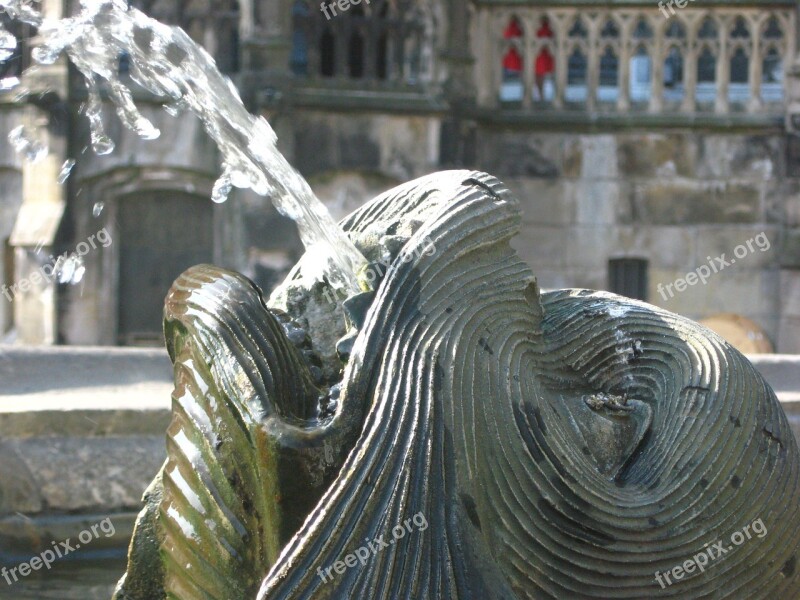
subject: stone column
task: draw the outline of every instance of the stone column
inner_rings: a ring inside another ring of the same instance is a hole
[[[669,45],[665,39],[665,25],[659,24],[654,28],[654,37],[651,58],[651,95],[649,103],[649,112],[654,113],[661,113],[663,106],[664,82],[664,64],[669,52]]]
[[[618,90],[617,110],[622,111],[627,111],[630,106],[630,65],[631,57],[635,49],[633,48],[632,29],[635,25],[635,21],[626,18],[622,23],[620,29],[619,63],[618,80],[619,92]]]
[[[749,76],[749,84],[750,96],[747,108],[749,112],[754,113],[758,112],[762,109],[761,92],[761,86],[763,74],[763,60],[761,44],[761,25],[766,19],[766,14],[761,17],[749,19],[748,24],[750,28],[752,41],[752,45],[750,49]]]
[[[54,132],[50,126],[51,115],[37,108],[29,107],[26,116],[28,126],[38,128],[41,141],[49,146],[49,154],[35,163],[25,162],[23,166],[23,202],[10,241],[15,250],[14,283],[9,285],[8,295],[13,296],[14,310],[14,321],[17,332],[17,342],[25,344],[53,344],[57,342],[57,282],[54,276],[52,254],[65,206],[64,186],[57,182],[66,154],[66,139],[62,132]]]
[[[597,92],[599,84],[599,75],[600,51],[598,42],[599,32],[602,22],[598,17],[592,18],[587,17],[588,29],[587,66],[587,78],[586,85],[587,89],[586,108],[589,111],[594,110],[597,102]]]
[[[247,28],[242,30],[243,71],[248,72],[257,71],[262,85],[276,79],[280,80],[288,76],[292,41],[292,0],[252,0],[254,4],[244,12],[243,18]],[[245,15],[249,12],[252,16],[249,23]],[[311,5],[311,10],[319,10],[318,6]]]
[[[718,51],[716,59],[716,84],[717,90],[715,102],[715,112],[719,114],[726,114],[729,110],[729,96],[730,62],[731,53],[729,50],[729,38],[732,21],[726,18],[720,20],[718,32]]]

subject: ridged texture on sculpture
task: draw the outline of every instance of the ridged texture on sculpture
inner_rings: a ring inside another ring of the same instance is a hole
[[[258,599],[519,598],[798,598],[800,591],[796,562],[800,539],[800,490],[798,449],[776,397],[747,360],[718,337],[686,319],[618,296],[575,289],[541,294],[530,271],[508,244],[521,222],[517,202],[499,181],[482,173],[450,172],[419,179],[382,195],[342,223],[368,257],[376,239],[404,231],[406,249],[432,243],[436,251],[396,262],[377,290],[345,367],[335,417],[324,419],[305,365],[245,278],[207,267],[188,272],[175,286],[167,307],[168,335],[179,378],[160,523],[170,531],[163,545],[167,587],[176,598],[247,598],[264,575]],[[186,483],[209,514],[218,515],[222,504],[232,507],[243,533],[224,538],[238,550],[226,552],[170,523],[170,509],[192,512],[192,494],[179,494]],[[730,547],[730,536],[760,518],[768,534],[747,540],[707,566],[662,589],[654,579],[719,541]],[[233,577],[228,595],[192,595],[185,583],[199,569]],[[329,568],[371,542],[369,559],[338,574]],[[260,489],[243,492],[256,508],[247,514],[233,484],[223,493],[214,486],[232,479]],[[421,513],[427,523],[396,538],[392,531]],[[211,452],[217,432],[224,440],[235,429],[241,440]],[[292,448],[291,469],[278,469],[273,458]],[[304,475],[320,467],[320,456],[327,456],[321,480],[313,482]],[[292,509],[274,499],[278,489],[286,489]],[[184,482],[170,476],[171,467],[183,474]],[[201,455],[210,477],[196,467]],[[392,543],[372,552],[379,538]]]

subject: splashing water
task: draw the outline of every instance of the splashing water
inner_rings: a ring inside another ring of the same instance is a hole
[[[8,140],[16,152],[24,155],[31,163],[35,163],[47,156],[48,152],[48,147],[36,138],[36,131],[30,131],[24,126],[18,126],[9,133]]]
[[[57,179],[58,184],[64,184],[72,173],[72,171],[76,164],[76,161],[73,159],[67,159],[63,164]]]
[[[261,195],[269,196],[280,213],[296,221],[304,246],[327,260],[325,274],[332,286],[357,293],[356,274],[367,262],[314,194],[309,185],[277,149],[277,137],[266,119],[251,115],[245,108],[233,83],[219,72],[212,57],[179,28],[167,26],[128,6],[124,0],[81,0],[78,16],[57,20],[43,19],[30,0],[0,0],[0,7],[12,17],[38,27],[41,43],[33,52],[34,59],[41,64],[52,64],[65,52],[86,80],[88,95],[85,111],[91,125],[93,149],[99,154],[109,154],[115,147],[103,128],[100,88],[104,86],[122,122],[144,139],[156,139],[161,132],[136,108],[131,92],[118,78],[118,57],[124,53],[129,57],[131,78],[148,91],[167,100],[172,115],[177,109],[190,111],[202,120],[207,132],[219,147],[223,158],[223,173],[214,188],[212,200],[223,203],[233,188],[249,188]]]
[[[68,257],[59,257],[54,267],[54,273],[56,274],[58,282],[62,284],[68,284],[73,285],[81,282],[86,271],[83,259],[77,255],[73,255]]]
[[[0,26],[0,61],[7,60],[13,56],[17,46],[17,41],[15,36]]]

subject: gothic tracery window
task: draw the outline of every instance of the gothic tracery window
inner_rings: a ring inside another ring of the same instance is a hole
[[[301,11],[295,8],[294,13],[293,52],[292,69],[295,74],[316,77],[388,82],[395,84],[415,85],[427,76],[429,68],[426,62],[430,54],[427,49],[431,32],[425,15],[413,0],[373,0],[368,3],[351,4],[347,11],[339,11],[337,3],[323,2],[324,11],[313,8]],[[302,54],[305,61],[295,60]],[[303,64],[305,68],[296,68],[297,64]]]
[[[239,61],[240,43],[239,31],[240,7],[238,0],[130,0],[129,5],[164,23],[178,26],[185,30],[193,40],[205,48],[214,58],[223,73],[229,74],[238,72],[240,65]],[[125,70],[125,58],[121,57],[121,70]]]
[[[734,8],[728,6],[694,9],[688,7],[665,20],[655,7],[599,7],[581,12],[573,6],[523,7],[520,2],[511,10],[485,9],[493,39],[492,70],[500,76],[486,79],[500,85],[500,100],[512,104],[522,102],[523,108],[534,110],[544,105],[575,110],[640,110],[677,113],[745,111],[750,113],[779,111],[785,99],[784,81],[796,33],[796,14],[792,9]],[[491,101],[486,87],[480,87],[481,103]],[[477,55],[481,74],[487,57]]]
[[[509,102],[522,101],[524,94],[523,71],[524,67],[523,48],[525,38],[521,22],[515,17],[511,17],[503,33],[505,51],[502,58],[502,83],[500,95],[501,101]]]

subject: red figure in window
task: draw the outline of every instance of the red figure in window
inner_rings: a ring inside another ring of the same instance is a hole
[[[510,39],[521,38],[523,34],[521,27],[518,20],[516,18],[512,18],[505,30],[504,35],[504,39]]]
[[[554,72],[554,58],[546,47],[541,50],[536,58],[534,67],[535,71],[535,79],[540,98],[544,98],[544,83],[547,76]],[[549,19],[543,16],[541,20],[541,25],[536,34],[537,39],[548,38],[553,38],[553,33],[549,25]]]
[[[508,50],[503,59],[503,68],[507,76],[508,75],[518,75],[522,70],[522,57],[516,49],[512,47]]]

